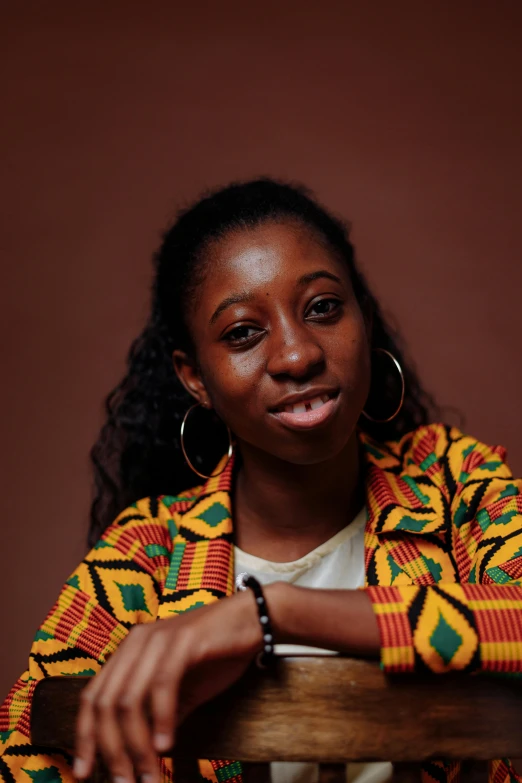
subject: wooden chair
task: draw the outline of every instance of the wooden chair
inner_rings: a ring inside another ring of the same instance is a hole
[[[394,779],[403,782],[420,780],[419,762],[431,759],[465,759],[463,781],[487,781],[487,759],[522,756],[522,681],[503,677],[452,675],[386,677],[376,662],[336,657],[299,657],[280,659],[272,671],[260,671],[253,668],[232,688],[193,713],[180,728],[174,756],[178,782],[193,783],[197,778],[196,758],[233,759],[243,761],[245,779],[252,783],[269,780],[269,761],[308,761],[320,764],[320,783],[344,783],[346,761],[394,761]],[[61,677],[42,680],[35,690],[31,719],[32,741],[38,745],[67,750],[74,748],[74,726],[80,693],[88,678]]]

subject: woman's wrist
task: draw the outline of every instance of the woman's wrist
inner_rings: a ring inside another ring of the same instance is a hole
[[[275,643],[288,643],[319,647],[362,656],[377,656],[380,651],[380,637],[377,623],[370,600],[364,590],[324,590],[299,587],[281,582],[276,582],[264,587]]]
[[[294,633],[292,619],[292,608],[299,599],[295,594],[295,586],[284,582],[274,582],[264,587],[265,596],[272,627],[275,644],[288,643],[292,643]]]
[[[271,621],[266,600],[265,593],[261,584],[254,576],[243,572],[236,580],[238,590],[242,592],[250,590],[254,596],[259,624],[262,635],[262,647],[257,659],[258,664],[262,669],[269,665],[273,659],[274,651],[274,638]]]

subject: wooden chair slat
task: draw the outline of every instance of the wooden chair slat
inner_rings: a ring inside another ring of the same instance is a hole
[[[377,663],[340,657],[296,658],[279,660],[273,671],[261,672],[253,668],[230,690],[196,710],[178,730],[177,758],[230,758],[247,762],[304,761],[340,764],[349,761],[371,761],[418,762],[432,758],[485,760],[495,758],[522,757],[522,682],[512,678],[461,675],[385,677]],[[74,719],[85,678],[48,678],[39,683],[34,695],[31,725],[33,742],[52,747],[71,748],[74,743]]]

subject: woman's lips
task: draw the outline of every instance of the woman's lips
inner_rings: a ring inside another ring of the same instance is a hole
[[[307,410],[303,412],[273,411],[272,413],[281,423],[290,428],[296,430],[301,430],[310,429],[318,426],[329,420],[334,413],[338,397],[335,397],[324,402],[318,407]]]

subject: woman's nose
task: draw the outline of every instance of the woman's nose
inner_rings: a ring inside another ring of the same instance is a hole
[[[314,337],[305,327],[300,329],[291,329],[287,327],[279,334],[273,333],[270,342],[270,351],[267,363],[267,371],[272,376],[286,375],[295,378],[301,379],[315,374],[323,368],[325,360],[323,349]]]

